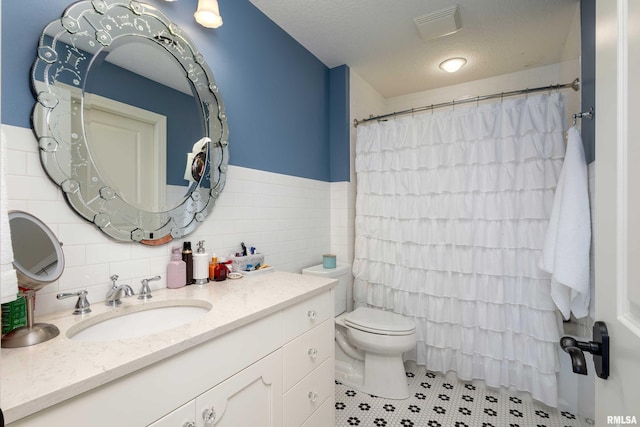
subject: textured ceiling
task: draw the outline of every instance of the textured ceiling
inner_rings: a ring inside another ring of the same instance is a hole
[[[570,27],[578,8],[578,0],[335,0],[249,0],[259,9],[330,68],[346,64],[385,97],[390,97],[489,77],[560,62]],[[413,18],[455,5],[459,6],[462,29],[456,33],[426,42],[422,41],[413,22]],[[469,62],[459,73],[451,74],[441,71],[438,66],[443,60],[455,56],[465,57]]]

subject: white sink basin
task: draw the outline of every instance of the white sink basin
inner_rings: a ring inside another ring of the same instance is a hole
[[[87,342],[98,342],[134,338],[160,332],[189,323],[207,314],[211,308],[210,304],[204,301],[194,300],[168,301],[149,302],[142,305],[131,306],[115,312],[101,314],[87,319],[71,327],[67,332],[67,336],[73,340]]]

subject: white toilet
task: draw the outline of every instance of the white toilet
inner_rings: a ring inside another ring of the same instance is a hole
[[[321,264],[302,270],[302,273],[312,275],[338,279],[339,283],[335,290],[335,342],[335,361],[336,379],[344,384],[369,394],[390,399],[405,399],[409,397],[409,393],[402,354],[416,346],[415,324],[413,320],[398,314],[374,308],[360,307],[351,312],[346,313],[350,269],[350,265],[340,264],[335,269],[324,269]]]

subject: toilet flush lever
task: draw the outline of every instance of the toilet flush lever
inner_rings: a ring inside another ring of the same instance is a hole
[[[574,374],[575,373],[583,375],[587,375],[587,369],[584,351],[591,353],[593,357],[596,373],[600,378],[607,379],[609,375],[609,337],[607,328],[605,323],[601,321],[596,321],[593,327],[593,341],[586,342],[578,341],[574,338],[567,336],[562,337],[560,341],[561,348],[570,355]]]

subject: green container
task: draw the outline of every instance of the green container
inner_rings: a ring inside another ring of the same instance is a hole
[[[2,317],[1,319],[2,323],[2,334],[5,334],[19,327],[26,326],[27,324],[26,301],[25,297],[19,297],[15,300],[1,305]]]
[[[323,268],[328,269],[332,269],[336,268],[337,263],[336,262],[336,255],[332,254],[324,254],[323,257]]]

